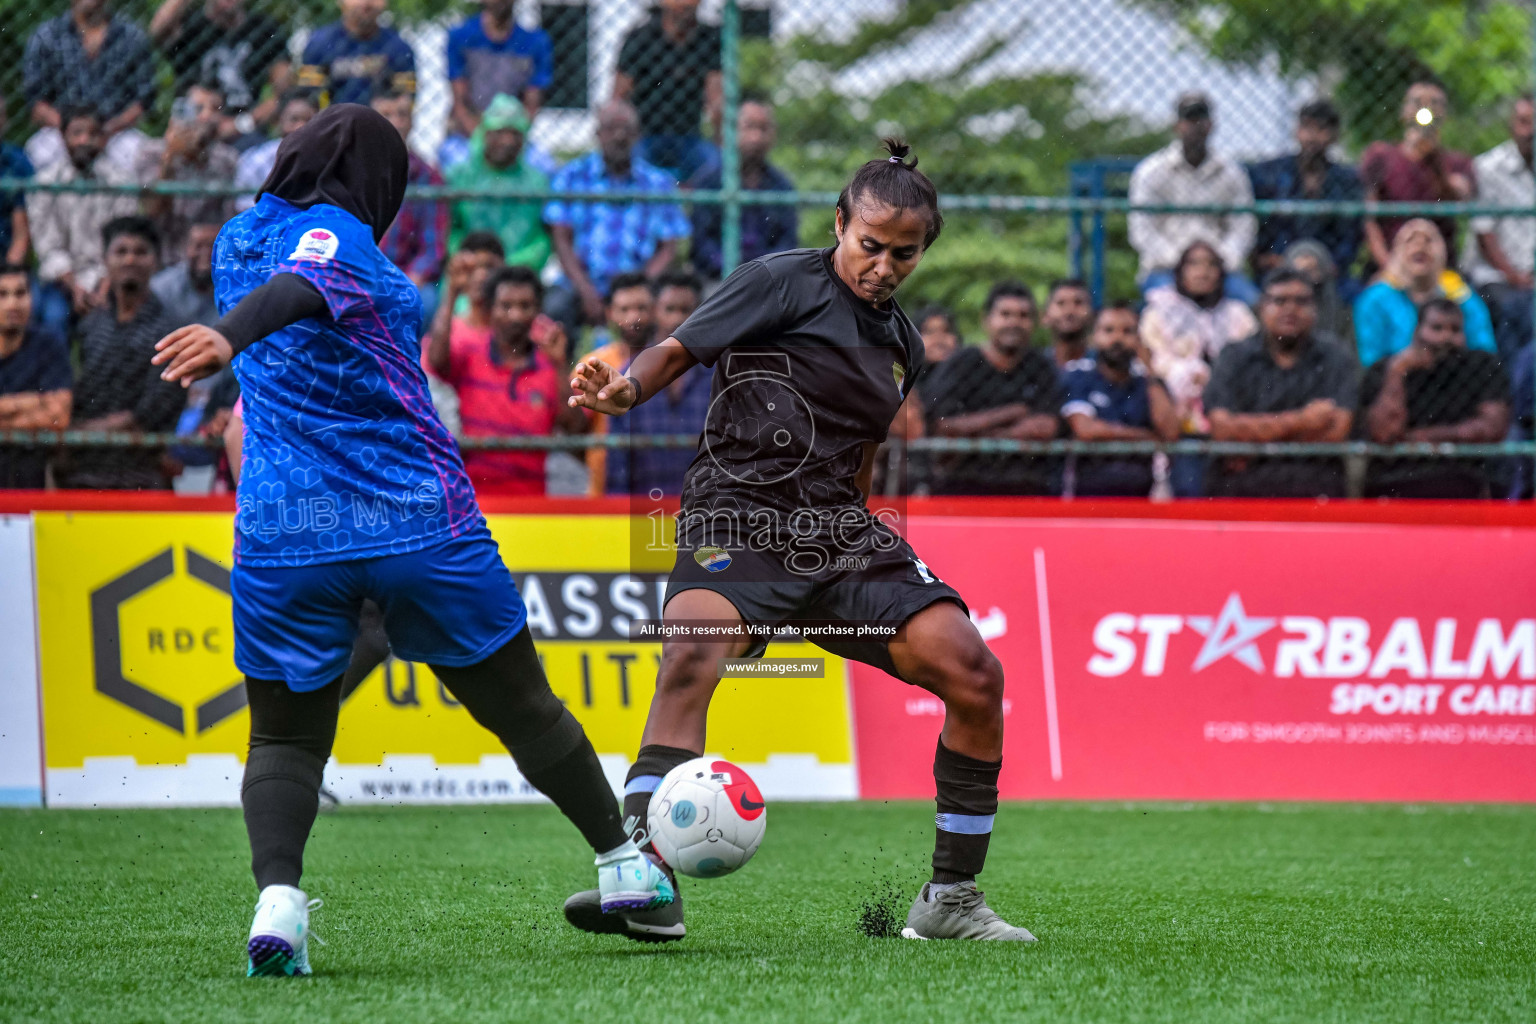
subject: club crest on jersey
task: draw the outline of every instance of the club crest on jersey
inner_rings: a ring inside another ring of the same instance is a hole
[[[294,260],[305,260],[325,263],[335,257],[339,247],[339,240],[334,232],[319,228],[315,228],[307,231],[300,237],[293,252],[287,259]]]
[[[906,370],[901,364],[893,362],[892,367],[893,376],[899,396],[903,394],[903,386]]]
[[[719,572],[730,566],[732,558],[723,548],[712,546],[706,546],[696,550],[693,557],[700,566],[711,572]]]

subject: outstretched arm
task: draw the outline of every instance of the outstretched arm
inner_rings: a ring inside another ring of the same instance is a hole
[[[653,396],[673,382],[698,361],[675,337],[643,350],[631,364],[628,376],[591,355],[576,364],[571,382],[573,393],[567,403],[572,407],[587,408],[610,415],[619,415]]]
[[[329,308],[318,290],[302,277],[289,273],[276,275],[248,295],[213,326],[189,325],[171,333],[157,343],[153,364],[165,366],[160,378],[189,387],[193,381],[211,376],[228,365],[235,355],[251,344],[279,330],[305,319],[329,316]]]

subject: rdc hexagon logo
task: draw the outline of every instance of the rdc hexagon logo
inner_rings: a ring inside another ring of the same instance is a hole
[[[243,680],[219,682],[219,673],[228,671],[224,658],[233,642],[222,614],[214,624],[207,614],[208,590],[224,596],[215,606],[226,609],[230,591],[230,570],[184,544],[181,574],[176,571],[175,548],[168,548],[91,592],[90,604],[95,690],[183,735],[200,735],[247,705]],[[180,655],[182,666],[168,660]]]

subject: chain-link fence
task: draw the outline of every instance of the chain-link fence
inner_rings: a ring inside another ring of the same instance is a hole
[[[902,304],[923,332],[929,360],[878,464],[877,485],[890,493],[1522,495],[1530,492],[1532,291],[1536,202],[1530,166],[1531,5],[1512,2],[1310,0],[1285,6],[1246,0],[865,0],[829,7],[799,0],[434,4],[379,0],[166,0],[162,3],[19,0],[0,9],[0,90],[10,102],[3,177],[9,192],[6,255],[35,267],[34,316],[79,340],[89,311],[109,296],[98,236],[106,218],[138,207],[158,225],[168,266],[196,250],[200,226],[245,204],[269,168],[278,138],[330,101],[369,101],[410,134],[417,191],[384,248],[421,285],[428,312],[449,299],[475,325],[473,247],[543,273],[556,363],[593,349],[627,359],[685,306],[686,281],[664,269],[691,269],[708,290],[743,258],[832,242],[832,198],[885,135],[903,134],[944,195],[946,232],[902,289]],[[465,449],[543,446],[589,454],[549,461],[555,490],[677,489],[687,454],[642,471],[641,437],[664,436],[680,448],[705,425],[679,413],[618,432],[540,439],[471,431]],[[651,278],[651,310],[616,310],[609,293],[633,271]],[[91,355],[76,341],[75,425],[107,431],[123,425],[79,405]],[[192,433],[223,423],[205,411],[134,428]],[[186,272],[165,291],[186,301],[173,315],[191,318],[200,285]],[[0,416],[0,430],[56,425],[33,411]],[[93,133],[67,121],[94,109]],[[452,387],[438,389],[452,418]]]

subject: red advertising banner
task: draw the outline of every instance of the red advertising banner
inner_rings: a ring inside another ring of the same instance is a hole
[[[1480,526],[913,517],[907,534],[928,567],[966,596],[974,619],[1007,670],[1003,797],[1460,801],[1536,801],[1536,529]],[[932,798],[931,754],[944,716],[941,701],[865,666],[850,664],[860,791],[865,798]]]

